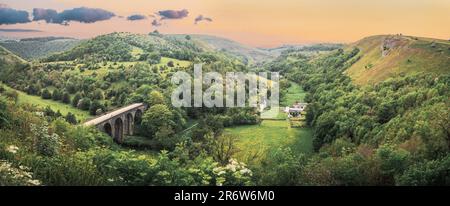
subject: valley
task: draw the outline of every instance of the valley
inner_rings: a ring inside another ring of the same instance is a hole
[[[450,166],[449,111],[449,72],[450,43],[444,40],[398,35],[371,36],[351,44],[288,45],[270,49],[254,48],[220,37],[189,34],[162,34],[156,31],[148,34],[112,33],[84,40],[61,38],[34,38],[15,41],[9,40],[0,42],[0,159],[11,163],[13,167],[25,166],[32,175],[28,178],[19,179],[9,178],[1,184],[22,185],[121,185],[214,185],[237,186],[264,185],[434,185],[448,181],[446,172]],[[274,72],[280,73],[280,106],[276,118],[264,118],[264,113],[252,107],[235,108],[173,107],[170,98],[176,86],[171,83],[171,77],[180,70],[192,75],[196,63],[202,63],[204,72]],[[128,136],[121,130],[110,129],[125,135],[122,143],[96,128],[81,126],[88,120],[134,103],[142,103],[149,107],[141,115],[133,115],[134,134]],[[290,118],[283,111],[285,107],[292,107],[297,103],[307,103],[306,109],[300,112],[300,117]]]

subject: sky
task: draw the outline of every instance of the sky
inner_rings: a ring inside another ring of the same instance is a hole
[[[161,33],[192,34],[208,34],[228,38],[254,47],[274,47],[286,44],[298,44],[327,42],[350,43],[367,36],[381,34],[401,34],[444,39],[450,39],[450,0],[0,0],[0,36],[28,37],[37,36],[62,36],[80,38],[89,38],[102,34],[118,32],[148,33],[156,29]],[[29,22],[24,17],[24,11],[29,13]],[[38,7],[37,13],[32,11]]]

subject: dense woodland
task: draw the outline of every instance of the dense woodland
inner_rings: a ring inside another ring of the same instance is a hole
[[[359,60],[360,49],[353,47],[315,45],[307,48],[286,50],[278,57],[258,68],[232,55],[203,48],[192,42],[188,35],[185,39],[164,37],[156,32],[144,36],[116,33],[102,36],[83,42],[69,50],[27,63],[3,48],[0,52],[0,79],[6,86],[0,86],[0,185],[450,185],[450,137],[449,90],[450,76],[430,73],[402,74],[376,84],[356,85],[343,71]],[[225,132],[225,128],[241,125],[259,125],[261,120],[255,108],[173,108],[170,103],[170,95],[175,86],[170,83],[170,77],[177,71],[193,72],[192,62],[203,62],[203,71],[217,71],[223,73],[229,71],[278,71],[284,78],[280,84],[283,97],[290,82],[300,84],[307,93],[305,100],[309,103],[306,115],[307,126],[313,129],[313,154],[294,153],[290,147],[281,147],[261,158],[259,162],[241,162],[232,157],[237,151],[235,143],[239,137]],[[137,136],[128,138],[123,144],[117,144],[108,135],[94,129],[79,126],[81,120],[71,113],[63,114],[56,108],[44,108],[31,104],[19,104],[17,90],[88,112],[93,116],[136,102],[145,102],[149,107],[137,124]]]

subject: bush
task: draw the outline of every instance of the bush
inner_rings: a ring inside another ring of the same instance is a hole
[[[134,136],[130,136],[130,137],[125,138],[122,144],[122,145],[138,149],[155,149],[159,147],[159,143],[156,140],[150,139],[143,137]]]
[[[41,93],[41,97],[44,99],[52,99],[52,95],[48,89],[44,89]]]
[[[7,109],[8,109],[8,104],[6,99],[1,97],[0,98],[0,128],[2,128],[6,126],[9,123],[10,115]]]
[[[153,52],[149,54],[147,60],[148,58],[148,62],[151,64],[159,64],[161,60],[161,54],[160,54],[157,52]]]
[[[102,113],[104,109],[104,107],[98,100],[92,102],[89,108],[89,111],[91,115],[98,115]]]
[[[88,98],[82,98],[84,99],[80,99],[77,105],[77,109],[78,108],[82,110],[89,110],[91,106],[91,100]]]
[[[96,166],[92,162],[92,157],[82,152],[78,152],[72,155],[61,155],[50,158],[51,157],[30,157],[27,161],[33,170],[35,176],[39,178],[44,185],[53,186],[86,186],[107,185],[109,184],[105,177],[97,171]]]
[[[50,134],[48,132],[48,125],[45,121],[42,125],[37,125],[33,124],[31,125],[31,129],[33,133],[36,140],[36,149],[38,153],[45,156],[49,156],[49,157],[57,155],[61,146],[61,142],[60,137],[56,133]]]
[[[409,168],[400,176],[396,179],[397,185],[422,186],[450,186],[450,155],[448,155],[443,158],[438,160],[434,160],[414,165]]]
[[[70,112],[69,111],[65,118],[65,120],[69,123],[74,125],[78,123],[78,122],[75,115]]]
[[[13,90],[8,90],[10,91],[6,91],[2,94],[5,96],[9,99],[15,102],[17,102],[18,98],[18,94],[19,95],[17,91]]]
[[[70,104],[71,102],[70,94],[68,92],[64,92],[64,94],[62,96],[62,102],[66,104]]]
[[[101,146],[112,147],[114,144],[112,138],[101,132],[93,128],[87,128],[79,126],[77,126],[68,131],[67,135],[67,139],[73,147],[74,149],[78,149],[82,151],[86,151],[97,146]]]
[[[72,100],[72,105],[73,107],[77,107],[79,102],[82,98],[82,95],[80,93],[76,93],[78,94],[75,94],[74,98]]]
[[[62,95],[60,91],[57,89],[55,89],[52,94],[52,98],[53,100],[58,101],[62,99]]]
[[[0,160],[0,186],[37,186],[41,184],[40,180],[33,179],[33,173],[26,171],[29,169],[25,167],[17,167],[13,166],[10,162],[2,160]]]

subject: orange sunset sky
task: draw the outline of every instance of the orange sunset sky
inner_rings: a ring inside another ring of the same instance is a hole
[[[356,41],[366,36],[378,34],[390,34],[401,33],[407,35],[430,37],[444,39],[450,39],[450,0],[303,0],[0,0],[1,6],[29,12],[32,19],[32,8],[56,9],[59,13],[64,10],[80,7],[101,8],[124,18],[117,17],[92,23],[69,22],[69,26],[41,21],[33,21],[29,23],[9,24],[0,24],[0,29],[27,29],[40,30],[40,32],[0,32],[0,36],[28,37],[33,36],[64,36],[80,38],[87,38],[102,34],[120,31],[138,33],[147,33],[156,29],[162,33],[207,34],[229,38],[245,44],[261,47],[273,47],[285,44],[295,44],[325,42],[339,42],[344,43]],[[156,27],[151,24],[156,17],[149,16],[163,10],[183,10],[184,8],[190,13],[185,18],[162,20],[160,26]],[[134,14],[147,15],[147,19],[136,21],[130,21],[125,18]],[[194,19],[200,15],[211,18],[213,21],[204,21],[194,24]]]

